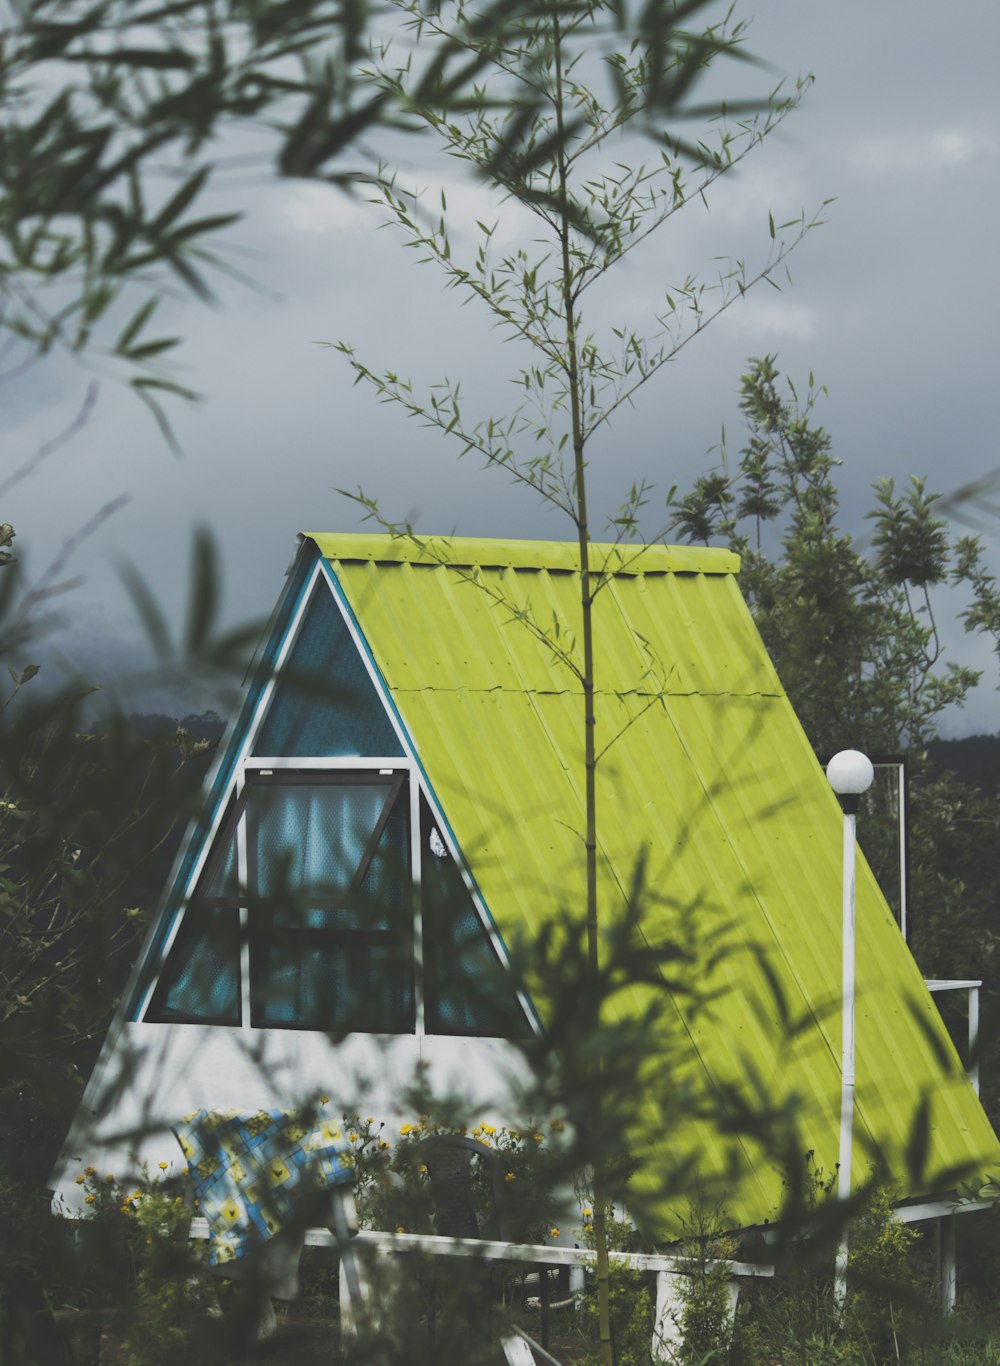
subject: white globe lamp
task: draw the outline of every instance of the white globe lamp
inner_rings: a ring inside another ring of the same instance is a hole
[[[860,797],[870,788],[874,778],[874,768],[868,757],[858,750],[849,749],[838,752],[827,764],[827,777],[845,812],[852,814],[856,811]]]

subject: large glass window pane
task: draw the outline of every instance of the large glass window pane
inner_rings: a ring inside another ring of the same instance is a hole
[[[333,896],[347,894],[395,785],[392,781],[340,784],[334,782],[290,781],[255,782],[247,792],[248,875],[257,896],[280,895],[284,889],[310,887]]]
[[[251,964],[251,1020],[254,1025],[326,1029],[333,1032],[411,1032],[415,1026],[412,955],[412,912],[407,797],[403,776],[280,774],[256,780],[246,798]]]

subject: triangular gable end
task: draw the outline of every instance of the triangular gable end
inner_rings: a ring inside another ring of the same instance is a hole
[[[275,685],[251,750],[254,756],[300,758],[357,756],[374,757],[403,757],[405,752],[384,701],[380,698],[344,618],[324,577],[315,585],[297,629],[294,643]]]
[[[442,813],[372,660],[363,656],[366,645],[328,567],[319,563],[274,631],[283,638],[268,649],[273,682],[252,690],[220,767],[229,787],[214,785],[215,813],[181,866],[189,872],[153,936],[130,1016],[138,1021],[363,1032],[518,1037],[530,1032],[530,1011],[506,968],[506,952],[486,918]]]

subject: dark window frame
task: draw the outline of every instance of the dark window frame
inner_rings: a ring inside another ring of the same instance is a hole
[[[161,967],[158,979],[143,1017],[145,1021],[244,1027],[244,1001],[249,1001],[248,1027],[340,1033],[339,1027],[267,1018],[260,1001],[268,986],[261,978],[267,949],[283,945],[301,947],[396,947],[409,950],[409,1028],[387,1030],[347,1029],[356,1033],[418,1033],[436,1038],[524,1038],[535,1032],[516,983],[511,980],[512,1004],[524,1029],[506,1035],[482,1033],[476,1028],[426,1030],[429,997],[446,989],[429,966],[425,948],[436,926],[438,910],[424,904],[425,863],[430,855],[423,845],[423,820],[418,816],[416,832],[412,828],[411,784],[417,784],[417,812],[427,809],[441,833],[417,771],[409,765],[350,767],[333,766],[311,767],[308,759],[275,767],[255,757],[241,766],[241,780],[230,796],[197,885],[211,887],[228,861],[241,821],[253,819],[253,790],[310,786],[386,788],[386,798],[346,891],[335,896],[307,896],[310,910],[349,909],[358,896],[392,815],[400,806],[405,819],[409,883],[404,892],[406,930],[266,924],[267,913],[288,905],[282,897],[250,894],[258,880],[255,839],[246,831],[245,885],[239,883],[239,858],[236,889],[208,896],[195,891],[182,912],[181,924]],[[238,1020],[201,1015],[161,1017],[169,986],[168,972],[178,946],[186,940],[185,923],[200,909],[235,909],[239,915]],[[493,962],[501,972],[509,972],[494,943],[462,865],[449,848],[448,854],[472,901]],[[418,933],[425,949],[419,971],[415,951]],[[419,846],[420,879],[414,879],[414,845]]]
[[[267,912],[281,909],[286,903],[279,897],[245,895],[244,903],[247,909],[246,941],[248,945],[250,1022],[252,1028],[305,1030],[323,1033],[325,1027],[300,1020],[280,1020],[268,1015],[263,1001],[269,986],[265,965],[270,951],[284,947],[307,951],[311,948],[405,948],[412,945],[414,912],[412,885],[404,892],[405,930],[274,924],[268,921]],[[247,891],[259,885],[259,870],[256,864],[256,841],[249,825],[254,813],[250,795],[254,788],[286,789],[297,786],[342,788],[354,786],[387,790],[381,810],[346,890],[334,896],[307,895],[310,910],[348,910],[360,903],[360,891],[391,817],[401,804],[406,824],[407,866],[410,861],[410,844],[407,769],[394,769],[390,775],[375,769],[310,768],[305,763],[294,768],[244,769],[244,782],[240,796],[243,810],[247,810]],[[416,1033],[416,993],[411,946],[407,1008],[409,1029],[348,1031],[376,1033]],[[339,1032],[333,1021],[326,1028]]]

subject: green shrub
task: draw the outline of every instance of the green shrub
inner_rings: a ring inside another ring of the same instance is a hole
[[[426,1167],[419,1159],[419,1144],[435,1134],[451,1132],[425,1114],[400,1126],[397,1136],[383,1123],[371,1117],[344,1115],[344,1130],[353,1148],[357,1177],[355,1192],[361,1226],[392,1231],[429,1233],[434,1231],[434,1204]],[[504,1205],[512,1240],[540,1244],[553,1234],[557,1208],[548,1178],[548,1137],[544,1128],[532,1126],[522,1131],[482,1123],[470,1130],[459,1130],[496,1152],[502,1173]],[[473,1166],[473,1191],[480,1228],[489,1230],[494,1216],[491,1179],[479,1163]],[[545,1127],[555,1137],[561,1130],[557,1119]]]
[[[616,1366],[648,1366],[652,1359],[651,1349],[655,1302],[650,1286],[650,1275],[613,1262],[609,1267],[609,1307]],[[578,1326],[588,1342],[598,1342],[599,1328],[596,1280],[590,1278],[587,1290],[581,1302],[578,1315]],[[598,1363],[600,1357],[596,1353],[575,1359],[581,1363]]]
[[[126,1347],[130,1366],[175,1366],[180,1359],[188,1366],[204,1366],[222,1360],[222,1326],[217,1316],[217,1303],[203,1247],[189,1239],[192,1211],[181,1194],[178,1183],[163,1174],[151,1180],[146,1172],[133,1190],[123,1189],[112,1176],[103,1177],[91,1166],[77,1179],[84,1189],[87,1214],[74,1229],[78,1258],[78,1281],[90,1303],[112,1311],[126,1325]]]
[[[613,1260],[609,1266],[609,1308],[611,1332],[616,1366],[649,1366],[655,1313],[655,1278],[651,1274],[631,1269]],[[577,1311],[577,1329],[589,1345],[599,1342],[599,1318],[596,1279],[591,1275]],[[616,1217],[614,1207],[609,1205],[606,1212],[606,1224],[609,1250],[634,1251],[637,1246],[637,1233],[627,1216]],[[591,1249],[594,1245],[592,1206],[586,1192],[582,1191],[584,1220],[580,1241]],[[595,1353],[573,1358],[583,1366],[592,1366],[600,1361]]]
[[[736,1256],[739,1249],[734,1239],[717,1236],[700,1238],[689,1250],[689,1273],[681,1282],[682,1311],[680,1317],[681,1345],[674,1357],[679,1366],[721,1366],[729,1361],[734,1339],[734,1321],[730,1311],[729,1274],[723,1262]]]
[[[902,1223],[893,1216],[893,1204],[899,1193],[890,1184],[874,1183],[862,1211],[851,1225],[849,1243],[849,1287],[845,1321],[845,1331],[864,1345],[876,1361],[897,1361],[903,1358],[909,1344],[921,1340],[923,1315],[918,1311],[920,1284],[914,1255],[918,1234],[914,1227]]]
[[[53,1310],[68,1301],[78,1305],[83,1301],[75,1278],[76,1266],[70,1233],[64,1222],[51,1218],[47,1193],[28,1189],[0,1174],[0,1362],[18,1363],[22,1366],[50,1366],[62,1360],[60,1338],[53,1316]]]
[[[190,1241],[191,1210],[168,1183],[149,1183],[132,1197],[133,1211],[130,1215],[123,1204],[123,1216],[134,1221],[136,1256],[135,1303],[131,1330],[126,1340],[131,1366],[174,1366],[182,1360],[186,1366],[204,1366],[221,1360],[222,1336],[220,1320],[209,1317],[213,1310],[217,1312],[217,1301],[202,1247]]]

